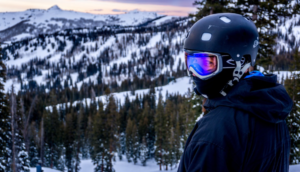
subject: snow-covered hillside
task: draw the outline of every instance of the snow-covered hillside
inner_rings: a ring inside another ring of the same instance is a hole
[[[159,21],[152,24],[157,25],[167,20],[171,20],[178,17],[167,16],[160,15],[154,12],[147,12],[135,10],[124,13],[126,14],[112,15],[101,15],[71,11],[66,11],[61,9],[56,5],[46,10],[36,9],[31,9],[21,12],[6,12],[0,13],[0,41],[18,41],[27,38],[35,37],[41,34],[50,34],[58,31],[62,31],[66,29],[85,28],[102,28],[105,26],[136,26],[144,24],[149,24],[156,19],[162,19]]]
[[[99,84],[99,78],[103,83],[108,84],[114,81],[120,86],[125,79],[133,79],[135,75],[140,78],[150,76],[153,80],[163,73],[170,76],[179,70],[184,70],[184,53],[181,47],[185,38],[186,29],[179,29],[174,32],[157,32],[137,34],[128,33],[124,34],[91,36],[85,35],[52,35],[33,39],[28,42],[24,41],[3,49],[3,51],[6,61],[6,65],[8,69],[8,78],[5,88],[8,92],[13,83],[16,91],[21,90],[21,85],[27,85],[31,82],[35,82],[37,86],[53,86],[54,82],[59,78],[59,82],[65,89],[64,81],[71,88],[75,86],[80,89],[83,83],[90,83]],[[89,74],[90,68],[92,72]]]
[[[176,94],[180,95],[184,95],[188,98],[190,96],[193,90],[193,82],[191,78],[189,77],[182,77],[184,78],[179,78],[174,81],[171,82],[167,85],[159,87],[155,87],[156,104],[157,102],[158,104],[158,98],[161,94],[163,102],[164,101],[166,101],[166,95],[172,95]],[[122,106],[125,102],[125,99],[127,95],[130,101],[132,101],[137,97],[135,96],[140,96],[144,95],[149,94],[150,89],[144,89],[142,90],[136,90],[134,94],[131,93],[131,91],[127,91],[115,93],[112,93],[115,99],[119,101]],[[78,104],[83,103],[85,107],[87,102],[87,106],[89,106],[91,102],[91,98],[87,98],[80,101],[76,101],[71,105],[75,107]],[[104,104],[108,103],[105,101],[107,100],[105,95],[97,97],[95,99],[96,102],[100,101],[104,103]],[[62,109],[67,105],[65,104],[59,104],[55,106],[58,109]],[[51,106],[47,107],[45,108],[50,110],[53,110]],[[68,103],[68,107],[70,107],[70,103]]]

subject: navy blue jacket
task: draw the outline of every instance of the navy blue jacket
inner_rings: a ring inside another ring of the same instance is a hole
[[[282,85],[276,83],[277,79],[277,75],[268,75],[264,76],[255,76],[242,80],[237,84],[233,88],[226,97],[220,97],[208,100],[205,104],[205,108],[211,111],[197,122],[186,143],[185,149],[179,165],[178,172],[288,172],[289,166],[289,161],[290,141],[289,134],[285,119],[290,112],[293,104],[285,89]]]

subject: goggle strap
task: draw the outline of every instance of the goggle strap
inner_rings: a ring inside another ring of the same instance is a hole
[[[236,61],[236,67],[233,73],[233,77],[235,77],[227,83],[221,91],[220,94],[224,96],[228,95],[227,94],[236,83],[238,83],[241,78],[248,68],[251,66],[250,63],[246,63],[241,69],[241,63],[240,61]]]

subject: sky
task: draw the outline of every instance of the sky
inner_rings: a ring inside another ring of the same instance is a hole
[[[86,12],[96,14],[121,14],[125,12],[133,10],[146,11],[151,11],[156,12],[160,14],[166,15],[181,16],[185,16],[196,11],[196,7],[192,5],[195,0],[0,0],[0,12],[8,12],[23,11],[29,9],[47,9],[57,4],[61,9],[66,10],[70,10],[82,12]]]

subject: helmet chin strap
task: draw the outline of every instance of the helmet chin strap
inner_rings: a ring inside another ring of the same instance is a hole
[[[233,72],[233,79],[228,82],[223,88],[220,92],[221,95],[226,96],[227,94],[234,85],[239,82],[239,81],[248,68],[251,66],[250,63],[246,63],[242,68],[241,63],[240,61],[236,61],[236,67]]]

